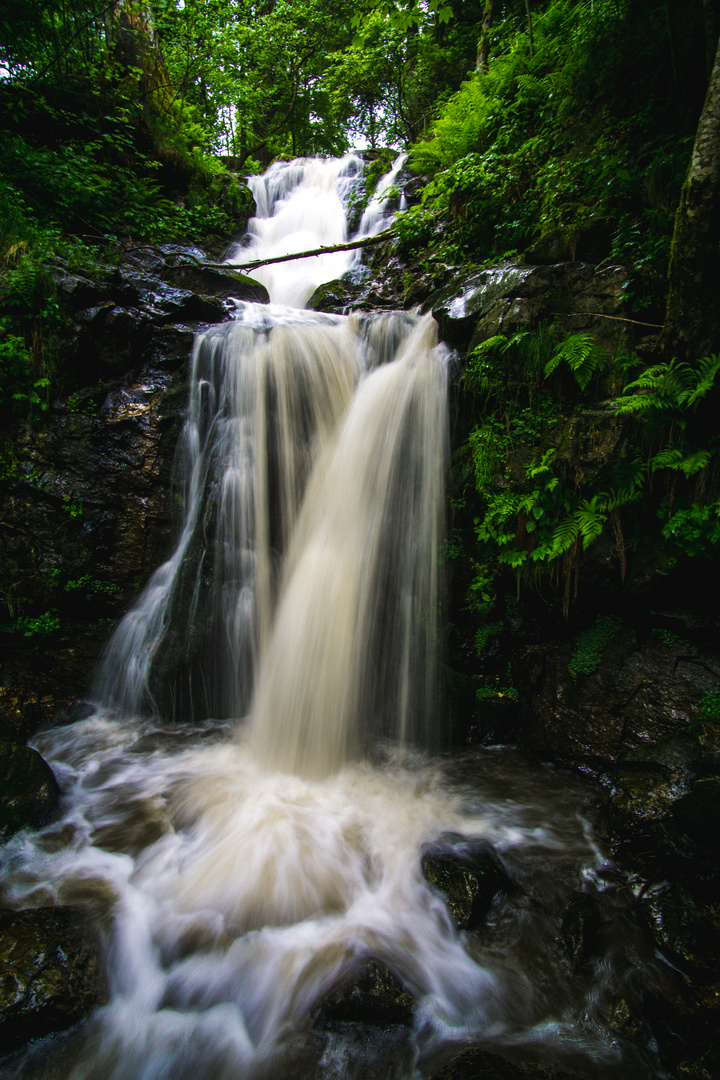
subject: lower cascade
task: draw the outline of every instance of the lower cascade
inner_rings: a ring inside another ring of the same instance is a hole
[[[593,1077],[660,1077],[652,1037],[627,1042],[610,1023],[615,1001],[654,963],[605,891],[613,870],[594,840],[584,790],[549,770],[539,773],[513,754],[488,751],[437,759],[438,671],[445,474],[448,456],[447,354],[431,317],[404,312],[336,317],[302,309],[316,285],[348,270],[351,257],[336,253],[321,268],[306,259],[257,272],[270,290],[271,304],[238,303],[235,321],[198,337],[192,354],[189,404],[177,456],[177,489],[184,511],[175,550],[150,581],[109,642],[95,685],[92,716],[40,735],[34,743],[53,768],[63,793],[61,817],[36,833],[22,832],[7,845],[0,880],[12,907],[79,905],[93,916],[103,941],[108,996],[83,1025],[50,1044],[31,1044],[0,1076],[86,1080],[208,1080],[387,1076],[400,1080],[434,1075],[463,1048],[479,1048]],[[345,205],[361,167],[352,155],[338,162],[296,161],[252,180],[259,212],[232,262],[347,240]],[[598,949],[573,976],[559,925],[573,896],[599,913]],[[375,980],[369,995],[386,1001],[387,1019],[352,1013],[360,978]],[[360,236],[380,231],[383,209],[375,199]],[[457,875],[448,906],[444,872]]]

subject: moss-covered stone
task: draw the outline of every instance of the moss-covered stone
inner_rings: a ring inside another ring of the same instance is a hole
[[[345,979],[325,997],[317,1015],[317,1022],[321,1025],[326,1022],[359,1023],[373,1025],[398,1025],[409,1026],[413,1023],[414,999],[383,963],[369,958],[355,971]]]
[[[101,999],[103,991],[97,944],[82,914],[70,907],[0,913],[0,1045],[6,1053],[31,1040],[68,1028],[85,1016],[91,1007]]]
[[[459,929],[472,931],[480,927],[494,898],[500,890],[512,891],[513,887],[507,875],[497,859],[485,845],[464,841],[454,846],[450,837],[444,845],[441,839],[439,844],[425,853],[422,859],[422,871],[427,882],[442,894],[453,922]]]
[[[59,794],[57,784],[49,766],[35,750],[25,746],[0,743],[0,840],[6,840],[22,828],[40,826],[48,820],[57,804]]]

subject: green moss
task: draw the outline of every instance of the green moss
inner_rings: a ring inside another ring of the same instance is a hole
[[[720,688],[706,693],[703,698],[701,704],[702,716],[704,721],[714,723],[720,722]]]
[[[568,667],[569,672],[573,678],[583,675],[591,675],[596,671],[601,661],[603,651],[622,624],[622,618],[615,616],[600,616],[592,626],[578,635],[576,647]]]
[[[670,648],[679,648],[687,644],[682,637],[668,630],[656,628],[651,631],[652,636],[656,638],[663,644]]]

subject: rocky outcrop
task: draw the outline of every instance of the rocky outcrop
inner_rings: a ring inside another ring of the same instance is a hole
[[[422,870],[425,880],[443,897],[454,925],[460,930],[474,931],[481,926],[496,895],[500,892],[512,893],[515,888],[490,845],[477,841],[472,842],[460,837],[440,837],[424,854],[422,860]]]
[[[82,914],[71,908],[44,908],[35,910],[0,913],[0,1053],[12,1051],[29,1040],[67,1029],[79,1021],[103,996],[103,982],[97,943]]]
[[[589,264],[570,262],[547,266],[533,266],[509,263],[476,271],[464,272],[424,301],[422,310],[432,312],[439,325],[441,337],[453,346],[471,351],[477,345],[498,334],[509,336],[521,330],[533,329],[541,320],[554,319],[564,331],[572,333],[590,332],[598,343],[613,351],[626,347],[632,339],[628,332],[630,324],[624,321],[623,285],[628,274],[620,266],[598,271]]]
[[[16,425],[14,460],[0,481],[0,593],[6,606],[0,636],[0,735],[23,742],[38,723],[68,711],[83,692],[109,627],[170,549],[177,516],[170,471],[187,399],[187,371],[195,334],[210,324],[231,319],[234,299],[267,300],[265,288],[243,275],[202,265],[201,251],[170,245],[128,252],[116,267],[90,277],[64,268],[57,271],[58,295],[72,327],[65,344],[64,383],[40,426],[28,421]]]

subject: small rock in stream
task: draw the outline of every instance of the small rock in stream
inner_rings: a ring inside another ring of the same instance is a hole
[[[101,970],[96,943],[88,931],[87,921],[78,910],[70,908],[42,908],[0,914],[0,1053],[7,1053],[34,1039],[68,1028],[84,1017],[92,1006],[102,999],[103,993]]]
[[[454,923],[458,929],[472,931],[482,924],[496,894],[501,891],[512,891],[513,887],[505,871],[487,845],[460,840],[457,845],[450,836],[445,843],[442,837],[436,845],[424,854],[422,860],[422,871],[427,882],[441,893]]]
[[[327,994],[320,1007],[318,1017],[321,1025],[327,1022],[358,1023],[373,1025],[398,1025],[411,1026],[413,1022],[414,998],[381,962],[369,958],[353,973]]]

